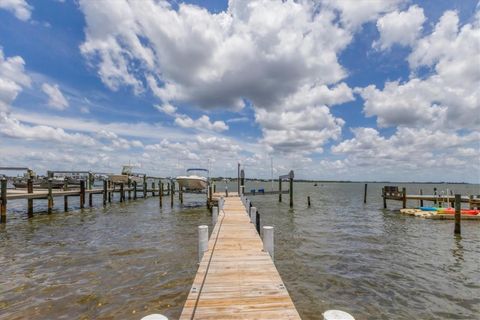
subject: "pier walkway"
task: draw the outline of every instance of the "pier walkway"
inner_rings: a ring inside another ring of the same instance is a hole
[[[224,205],[218,217],[218,221],[214,227],[208,245],[208,250],[204,254],[199,266],[197,273],[182,312],[180,319],[301,319],[269,254],[263,250],[262,240],[250,220],[239,196],[235,193],[231,193],[228,197],[224,198]]]

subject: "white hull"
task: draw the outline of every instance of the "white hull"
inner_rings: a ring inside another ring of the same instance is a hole
[[[180,176],[176,178],[176,180],[179,184],[180,188],[184,188],[185,190],[194,191],[198,191],[206,189],[208,185],[207,178],[198,176]]]

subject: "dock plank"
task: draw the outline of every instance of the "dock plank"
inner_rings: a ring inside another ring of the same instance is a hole
[[[204,254],[183,309],[180,319],[301,319],[277,270],[268,253],[263,251],[263,244],[253,225],[250,221],[245,208],[237,194],[231,194],[225,199],[224,210],[219,215],[218,222],[211,234],[208,246],[208,251]],[[215,199],[221,195],[215,194]]]

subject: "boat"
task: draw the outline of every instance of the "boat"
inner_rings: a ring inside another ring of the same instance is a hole
[[[143,184],[144,179],[143,175],[139,174],[135,174],[132,170],[134,166],[130,165],[123,165],[121,174],[114,174],[109,176],[109,179],[115,184],[128,184],[129,179],[132,184],[135,180],[138,184]]]
[[[178,182],[179,186],[182,190],[189,191],[200,191],[206,189],[208,185],[208,175],[209,171],[207,169],[199,168],[190,168],[186,170],[187,174],[186,176],[180,176],[176,177],[176,181]],[[195,174],[189,174],[197,171],[203,172],[207,172],[207,177]]]

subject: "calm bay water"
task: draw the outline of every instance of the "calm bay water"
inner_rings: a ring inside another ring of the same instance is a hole
[[[284,203],[278,203],[278,196],[254,196],[252,201],[261,213],[262,224],[275,226],[275,263],[303,319],[321,319],[321,312],[331,308],[342,309],[361,319],[478,319],[480,314],[480,221],[466,221],[462,222],[462,237],[453,237],[453,221],[433,221],[402,215],[395,211],[401,203],[390,202],[388,210],[383,210],[380,194],[382,184],[369,184],[368,204],[363,205],[363,183],[323,183],[316,187],[311,183],[295,183],[295,209],[288,208],[288,196],[284,194]],[[100,197],[95,201],[96,207],[79,210],[78,203],[71,201],[71,210],[65,214],[61,208],[63,201],[57,200],[58,210],[50,215],[41,213],[28,220],[25,215],[26,202],[9,202],[8,223],[0,227],[0,319],[139,319],[148,313],[162,313],[173,319],[178,318],[196,272],[197,244],[196,226],[203,224],[210,225],[211,218],[204,206],[204,196],[186,194],[183,208],[176,203],[172,210],[166,196],[162,210],[158,205],[158,197],[129,202],[102,207]],[[449,189],[465,194],[480,194],[479,185],[437,185],[439,191]],[[425,193],[431,193],[434,185],[406,184],[407,190],[411,194],[422,188]],[[46,211],[46,202],[38,201],[36,211]],[[246,189],[263,187],[262,183],[251,183]],[[306,197],[311,196],[312,207],[307,208]],[[268,182],[264,189],[271,189]]]

